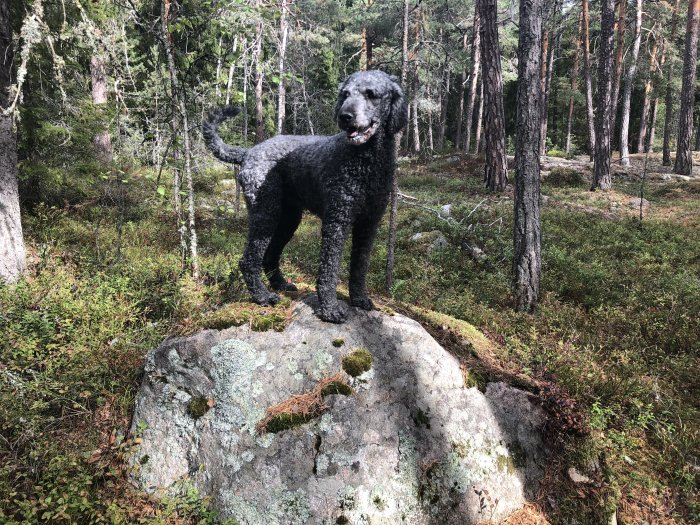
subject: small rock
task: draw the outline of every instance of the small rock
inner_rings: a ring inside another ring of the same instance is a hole
[[[416,229],[421,227],[422,224],[420,220],[416,219],[411,223],[411,227]]]
[[[420,241],[423,238],[424,234],[423,232],[418,232],[411,236],[410,240],[414,242]]]
[[[550,199],[550,197],[546,195],[541,195],[541,204],[543,205],[547,203]]]
[[[452,205],[450,204],[445,204],[447,205],[443,205],[440,209],[440,215],[444,217],[450,217],[451,215],[451,211]]]
[[[434,250],[439,250],[447,248],[449,245],[449,243],[445,237],[441,232],[438,232],[430,247],[431,251]]]
[[[467,243],[463,244],[464,249],[468,252],[473,259],[479,262],[487,258],[486,253],[479,247],[475,245],[471,245]]]
[[[650,203],[645,199],[635,198],[633,198],[628,201],[628,205],[633,208],[639,208],[641,202],[642,207],[648,207]]]
[[[568,475],[571,480],[575,483],[591,483],[592,481],[590,478],[578,472],[573,466],[568,469]]]

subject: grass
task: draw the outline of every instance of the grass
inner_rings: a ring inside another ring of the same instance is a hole
[[[598,523],[616,506],[624,523],[692,523],[700,520],[697,472],[700,387],[697,380],[700,322],[700,185],[696,183],[648,183],[644,195],[651,203],[640,228],[637,210],[626,207],[626,200],[638,195],[638,184],[617,182],[612,193],[589,193],[572,174],[542,186],[549,199],[543,208],[543,298],[536,316],[513,313],[510,291],[512,196],[485,192],[477,163],[446,157],[431,163],[413,162],[401,165],[401,190],[430,206],[452,205],[453,222],[404,203],[400,208],[393,302],[428,326],[445,326],[470,342],[473,362],[465,381],[479,386],[488,378],[510,378],[521,386],[549,384],[542,398],[564,414],[581,413],[583,418],[549,436],[558,452],[546,475],[556,507],[540,502],[552,523]],[[134,170],[129,176],[126,210],[97,202],[89,194],[65,207],[59,195],[23,215],[30,256],[28,277],[17,285],[0,289],[0,523],[215,523],[217,518],[185,482],[179,496],[163,502],[152,501],[129,486],[123,460],[138,437],[126,435],[145,353],[170,334],[249,323],[256,329],[284,329],[291,300],[271,309],[249,304],[236,265],[245,237],[245,217],[236,217],[217,183],[223,173],[209,172],[198,187],[202,282],[193,282],[183,269],[169,200],[156,192],[151,172]],[[297,284],[314,282],[318,264],[319,221],[308,216],[284,256],[284,271]],[[368,283],[373,295],[383,294],[386,225],[382,226],[372,255]],[[451,244],[443,250],[430,250],[409,238],[415,233],[440,230]],[[597,481],[584,489],[567,482],[566,471],[572,465]],[[465,245],[481,247],[487,258],[472,259]],[[349,254],[346,248],[342,277],[346,279]],[[123,223],[119,258],[117,223]],[[622,203],[617,212],[611,208],[613,200]],[[574,431],[583,424],[588,433]]]

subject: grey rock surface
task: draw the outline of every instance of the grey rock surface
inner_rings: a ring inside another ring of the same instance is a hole
[[[496,524],[523,505],[536,492],[547,455],[539,433],[545,416],[529,394],[502,383],[489,383],[483,393],[476,388],[466,388],[458,360],[439,345],[417,322],[403,316],[351,309],[346,323],[341,325],[322,323],[313,314],[313,299],[308,298],[295,305],[292,319],[285,332],[253,332],[247,327],[203,331],[189,337],[169,339],[148,355],[131,431],[142,439],[131,460],[133,483],[151,493],[164,494],[185,480],[210,500],[223,518],[232,517],[243,525],[352,524],[466,525],[489,519]],[[347,377],[355,392],[348,396],[328,395],[326,412],[306,423],[274,434],[258,434],[255,427],[270,406],[314,388],[320,380],[342,370],[341,358],[360,346],[373,354],[372,368],[356,378]],[[195,400],[211,400],[212,407],[202,415],[192,415]]]

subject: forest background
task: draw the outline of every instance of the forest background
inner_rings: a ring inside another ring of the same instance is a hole
[[[198,127],[211,106],[240,104],[244,114],[225,127],[226,141],[249,146],[277,133],[330,134],[336,131],[333,110],[339,82],[355,70],[378,68],[401,77],[409,100],[410,120],[400,143],[398,215],[382,227],[371,266],[370,289],[389,305],[410,305],[428,312],[423,322],[460,331],[445,319],[473,322],[493,343],[491,353],[469,366],[475,386],[508,370],[558,415],[550,436],[558,451],[542,493],[529,511],[554,523],[604,523],[614,511],[622,523],[693,523],[700,519],[698,496],[698,359],[700,324],[700,184],[692,167],[693,149],[700,149],[700,105],[695,98],[699,1],[543,0],[541,16],[538,101],[542,184],[542,290],[536,315],[513,311],[513,205],[518,121],[519,5],[513,1],[322,1],[109,0],[89,2],[0,0],[1,46],[0,189],[7,220],[2,277],[11,284],[0,286],[0,521],[14,523],[217,522],[206,501],[184,484],[180,495],[157,503],[133,491],[126,480],[124,459],[136,437],[126,434],[143,356],[167,335],[249,322],[259,329],[282,326],[290,300],[267,310],[247,303],[236,265],[245,237],[245,211],[231,169],[216,163],[206,151]],[[286,271],[298,284],[314,282],[318,249],[317,221],[308,216],[287,255]],[[592,472],[593,484],[576,485],[566,475],[571,465]],[[433,245],[411,239],[422,230]]]

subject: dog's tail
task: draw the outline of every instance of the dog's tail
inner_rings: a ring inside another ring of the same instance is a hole
[[[221,138],[218,133],[218,129],[221,123],[228,118],[236,116],[240,112],[240,108],[233,106],[226,106],[213,109],[209,112],[208,117],[202,124],[202,131],[207,147],[211,150],[215,157],[224,162],[236,164],[242,164],[246,149],[241,147],[228,145]]]

